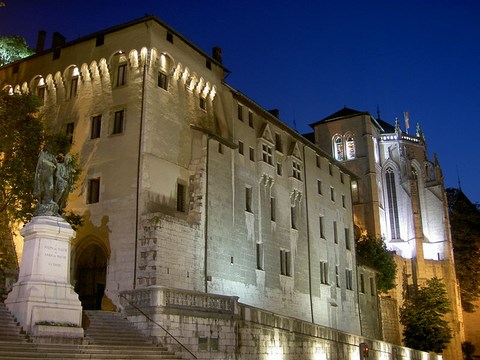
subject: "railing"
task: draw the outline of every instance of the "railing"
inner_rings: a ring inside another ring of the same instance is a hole
[[[169,336],[176,342],[185,350],[196,359],[198,359],[196,355],[189,349],[184,345],[174,336],[166,329],[160,324],[153,319],[147,314],[129,300],[124,294],[120,294],[119,296],[125,299],[128,303],[128,304],[134,308],[143,315],[146,319],[150,321],[154,324],[159,327]]]

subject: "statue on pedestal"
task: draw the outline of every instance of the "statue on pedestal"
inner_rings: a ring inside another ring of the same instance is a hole
[[[60,153],[56,157],[44,149],[39,155],[35,175],[34,196],[38,201],[34,212],[34,216],[62,216],[63,210],[65,208],[68,195],[73,187],[75,172],[73,164],[73,159],[71,155],[64,155]]]

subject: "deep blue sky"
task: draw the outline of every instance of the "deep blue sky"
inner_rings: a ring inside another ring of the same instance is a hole
[[[223,47],[223,64],[233,72],[226,81],[267,109],[279,108],[281,119],[303,133],[311,130],[308,124],[327,116],[345,106],[376,115],[378,105],[382,119],[392,123],[397,116],[403,125],[403,111],[410,112],[411,134],[418,121],[426,135],[430,157],[436,152],[442,167],[447,187],[457,187],[459,174],[463,191],[474,202],[480,201],[479,169],[480,103],[480,0],[417,0],[392,1],[384,0],[286,1],[282,0],[210,1],[187,0],[181,1],[137,1],[3,0],[7,6],[0,8],[0,35],[19,34],[34,48],[38,30],[46,29],[49,47],[52,32],[59,31],[69,40],[149,14],[156,15],[208,53],[213,45]]]

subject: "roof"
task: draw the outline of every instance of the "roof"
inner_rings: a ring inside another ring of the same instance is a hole
[[[171,33],[178,37],[196,51],[207,58],[213,63],[220,67],[226,72],[230,73],[232,71],[229,70],[221,63],[208,54],[179,33],[156,16],[146,15],[147,16],[118,25],[107,28],[66,42],[56,48],[65,48],[84,41],[96,38],[99,34],[106,34],[118,31],[144,22],[153,21],[166,28]],[[38,53],[4,66],[5,68],[19,62],[42,55],[46,53],[53,52],[54,48],[46,49]]]
[[[345,107],[340,110],[316,122],[309,125],[312,127],[320,123],[321,122],[328,122],[346,118],[362,115],[371,115],[367,112],[364,112]]]

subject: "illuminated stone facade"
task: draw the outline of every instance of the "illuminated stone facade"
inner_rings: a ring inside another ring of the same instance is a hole
[[[225,297],[237,297],[244,308],[258,308],[258,314],[272,313],[273,318],[291,317],[303,328],[309,323],[332,332],[321,352],[349,354],[352,359],[358,357],[358,342],[379,334],[377,317],[369,315],[361,325],[360,309],[378,309],[376,292],[369,290],[359,294],[354,244],[354,212],[357,225],[367,222],[356,201],[352,201],[351,180],[357,169],[350,170],[332,157],[330,149],[323,150],[282,123],[275,112],[268,112],[250,99],[224,83],[225,68],[218,47],[210,57],[155,17],[147,17],[64,44],[0,69],[0,87],[11,92],[34,92],[44,101],[41,110],[51,131],[66,132],[72,136],[73,152],[77,153],[83,170],[77,187],[69,199],[69,209],[83,216],[85,221],[72,243],[71,279],[85,309],[130,309],[126,298],[144,307],[167,326],[184,326],[181,337],[203,358],[216,358],[201,351],[206,337],[230,355],[243,345],[254,354],[254,340],[239,345],[231,336],[240,336],[236,326],[245,326],[245,314],[233,313],[227,322],[217,321],[213,304],[220,304]],[[340,352],[340,339],[348,333],[353,342]],[[369,285],[374,273],[365,267],[360,270]],[[222,334],[222,326],[229,327],[221,339],[211,340],[212,331]],[[322,336],[306,332],[313,344],[324,341]],[[260,334],[265,318],[247,319],[261,325],[252,334]],[[146,297],[132,295],[144,289],[152,293]],[[305,351],[313,359],[323,358],[310,349]],[[355,148],[348,156],[355,158],[361,148]],[[369,213],[380,218],[379,206]],[[168,309],[168,317],[159,310],[165,305]],[[167,293],[179,294],[179,298],[165,297]],[[351,137],[345,137],[345,145],[350,146]],[[208,304],[206,312],[197,301]],[[274,358],[264,351],[262,359]],[[189,324],[183,323],[187,311]],[[138,321],[133,311],[129,318]]]
[[[448,317],[454,336],[444,356],[449,359],[462,359],[461,342],[464,337],[462,315],[454,264],[446,198],[441,170],[436,158],[432,161],[428,159],[425,137],[418,125],[413,135],[401,130],[399,123],[391,125],[380,119],[376,119],[368,113],[345,108],[312,125],[315,131],[315,143],[333,156],[351,171],[360,177],[352,183],[352,197],[354,209],[354,221],[357,234],[366,233],[383,237],[388,248],[397,254],[397,288],[389,294],[401,304],[405,286],[413,284],[424,285],[426,280],[436,276],[445,281],[452,310]],[[384,335],[387,341],[395,342],[395,330],[390,336]]]

